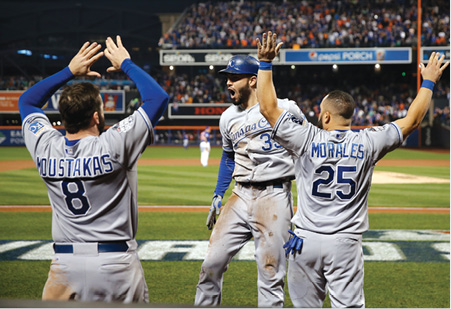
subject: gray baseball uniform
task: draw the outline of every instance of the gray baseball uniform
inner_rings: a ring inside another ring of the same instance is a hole
[[[60,300],[142,302],[148,302],[148,291],[142,267],[136,251],[137,245],[135,238],[137,230],[138,213],[137,196],[137,161],[140,155],[152,141],[154,135],[152,127],[157,123],[168,103],[168,95],[148,74],[137,66],[129,58],[122,61],[121,68],[137,85],[144,103],[136,112],[99,135],[88,135],[76,140],[69,140],[60,132],[53,128],[41,107],[55,91],[74,76],[68,67],[36,84],[25,92],[19,99],[19,107],[23,123],[22,127],[25,143],[47,188],[52,210],[52,232],[55,254],[43,293],[43,299]]]
[[[386,153],[401,145],[403,140],[401,131],[397,124],[393,123],[356,132],[350,131],[330,131],[322,130],[310,124],[300,125],[300,120],[288,112],[283,112],[275,125],[272,136],[275,140],[288,149],[295,159],[295,164],[298,198],[298,209],[292,220],[296,227],[295,234],[304,240],[301,254],[290,255],[288,277],[289,292],[295,307],[322,307],[326,292],[326,282],[332,307],[364,307],[363,282],[363,255],[361,243],[363,233],[368,230],[368,217],[367,202],[374,166]]]
[[[293,160],[288,152],[271,138],[271,127],[261,113],[258,104],[246,110],[234,105],[228,108],[222,115],[220,121],[220,129],[223,139],[223,150],[235,153],[235,169],[233,174],[236,184],[230,197],[223,207],[217,223],[213,230],[205,259],[202,265],[195,300],[196,306],[215,306],[220,304],[221,300],[223,274],[227,269],[230,262],[237,252],[253,237],[255,242],[255,255],[258,271],[258,305],[262,307],[279,307],[284,305],[284,279],[286,272],[286,260],[283,245],[289,238],[288,230],[291,225],[290,221],[293,213],[292,206],[291,181],[294,177]],[[294,101],[278,100],[279,106],[304,119],[304,117]]]
[[[47,188],[52,208],[52,235],[56,245],[62,248],[69,243],[73,246],[73,254],[56,254],[51,266],[49,278],[43,293],[43,299],[49,298],[54,299],[55,293],[74,296],[76,300],[84,301],[101,300],[109,301],[122,299],[126,303],[134,301],[148,301],[147,287],[142,269],[136,252],[137,246],[135,239],[138,215],[137,204],[137,182],[136,165],[138,158],[154,136],[147,114],[140,109],[135,113],[109,129],[98,137],[86,137],[74,143],[66,139],[60,132],[53,128],[46,116],[40,113],[31,114],[24,120],[23,131],[26,145]],[[123,252],[111,252],[98,254],[97,243],[100,239],[104,243],[125,241],[129,248]],[[89,275],[83,280],[78,276]]]

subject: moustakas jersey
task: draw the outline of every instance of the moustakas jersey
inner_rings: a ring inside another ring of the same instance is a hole
[[[275,124],[272,135],[275,140],[289,150],[295,160],[295,166],[298,197],[298,207],[292,222],[299,228],[323,234],[342,233],[351,233],[360,234],[368,230],[367,201],[371,183],[374,166],[385,154],[397,148],[402,144],[403,138],[401,130],[396,123],[392,123],[355,132],[350,130],[342,131],[337,130],[331,131],[322,130],[309,123],[302,125],[299,118],[287,112],[283,112]]]
[[[233,105],[223,112],[220,119],[220,130],[222,135],[223,147],[224,151],[235,153],[235,168],[233,174],[233,178],[238,182],[264,182],[282,178],[289,179],[294,179],[294,175],[293,160],[288,152],[279,144],[274,141],[271,137],[272,128],[260,112],[260,107],[258,103],[254,106],[245,110],[239,106]],[[293,114],[300,119],[306,119],[295,102],[287,99],[282,100],[278,98],[278,105]]]
[[[32,113],[23,120],[23,133],[26,145],[35,163],[39,173],[48,188],[48,193],[53,212],[52,236],[55,242],[85,242],[129,240],[135,238],[138,218],[137,199],[137,159],[153,139],[153,129],[147,114],[140,108],[131,115],[110,128],[99,136],[90,136],[74,141],[67,140],[63,134],[53,128],[46,115],[42,113]]]

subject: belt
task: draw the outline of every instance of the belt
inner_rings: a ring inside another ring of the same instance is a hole
[[[269,186],[271,186],[274,188],[283,188],[283,183],[287,181],[287,180],[281,181],[283,180],[275,180],[277,181],[258,182],[238,182],[238,184],[244,187],[251,187],[264,190],[265,189]]]
[[[99,253],[112,252],[126,252],[129,248],[126,242],[124,241],[121,241],[117,242],[103,242],[105,243],[99,242],[98,245],[98,251]],[[53,246],[55,253],[74,253],[73,245],[71,244],[53,244]]]

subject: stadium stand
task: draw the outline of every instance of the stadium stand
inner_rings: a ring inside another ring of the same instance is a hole
[[[415,46],[417,42],[416,28],[417,12],[417,2],[412,0],[400,0],[390,1],[386,0],[358,1],[353,0],[325,1],[302,0],[304,1],[285,1],[276,3],[267,1],[213,2],[202,2],[191,5],[175,25],[160,38],[159,46],[163,48],[191,49],[206,48],[222,49],[227,48],[248,48],[256,46],[255,38],[269,30],[277,32],[287,48],[316,48],[377,47]],[[423,8],[422,41],[423,46],[449,45],[449,0],[440,0]]]

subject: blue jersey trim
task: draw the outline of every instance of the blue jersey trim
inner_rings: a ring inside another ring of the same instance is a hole
[[[279,117],[274,126],[272,131],[271,138],[274,138],[276,136],[278,128],[280,125],[282,121],[285,117],[285,115],[289,113],[289,112],[285,110]]]
[[[399,126],[392,122],[392,123],[389,124],[393,126],[394,126],[398,134],[399,142],[400,145],[403,141],[403,138],[401,130],[400,130]]]
[[[73,140],[68,140],[67,137],[63,137],[65,138],[65,142],[66,146],[73,146],[77,144],[80,140],[81,139]]]

